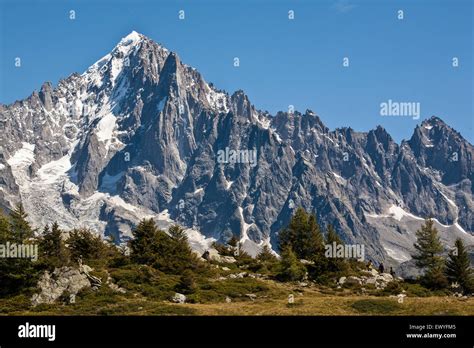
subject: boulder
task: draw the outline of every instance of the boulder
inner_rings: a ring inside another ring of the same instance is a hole
[[[343,276],[344,277],[340,277],[338,283],[339,285],[343,285],[345,282],[347,278]]]
[[[217,250],[213,248],[211,248],[209,249],[203,253],[202,258],[203,258],[208,261],[212,261],[221,262],[221,258]]]
[[[236,259],[232,256],[221,256],[215,248],[210,248],[202,254],[202,258],[208,261],[213,261],[221,263],[235,263]]]
[[[376,278],[369,278],[367,279],[366,279],[365,283],[368,284],[375,284],[376,282]]]
[[[381,280],[385,282],[390,282],[394,280],[393,276],[388,273],[381,273],[381,274],[377,276],[377,280]]]
[[[225,263],[234,263],[238,261],[233,257],[231,256],[220,256],[220,262]]]
[[[181,304],[185,303],[187,298],[186,297],[184,294],[179,293],[175,293],[175,295],[171,298],[172,302]]]
[[[360,271],[370,277],[377,276],[379,274],[378,271],[372,268],[373,269]]]
[[[248,273],[246,272],[243,272],[239,273],[234,273],[229,275],[228,278],[232,279],[236,279],[241,278],[248,277]]]
[[[350,284],[362,285],[362,281],[359,277],[353,276],[349,276],[346,281],[345,283]]]
[[[246,296],[252,300],[253,302],[257,297],[257,295],[250,293],[249,294],[245,294],[245,296]]]
[[[107,271],[107,279],[106,283],[110,289],[116,292],[124,294],[127,292],[126,289],[119,287],[117,284],[113,283],[113,281]]]

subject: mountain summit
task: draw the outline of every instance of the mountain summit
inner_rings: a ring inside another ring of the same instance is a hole
[[[474,245],[473,146],[438,118],[434,117],[417,126],[411,139],[398,145],[382,127],[366,132],[357,132],[350,128],[329,130],[314,112],[280,112],[273,116],[256,109],[242,90],[229,95],[207,83],[196,70],[182,63],[177,55],[134,30],[119,42],[115,48],[80,75],[74,74],[63,80],[54,88],[48,83],[24,100],[8,105],[0,105],[0,121],[5,135],[0,140],[0,205],[7,210],[21,199],[35,225],[39,226],[56,221],[64,228],[85,226],[122,240],[130,237],[131,227],[144,217],[154,217],[162,227],[175,222],[187,227],[194,248],[204,250],[212,239],[224,241],[235,235],[241,239],[244,248],[253,255],[264,245],[277,246],[278,231],[287,224],[292,213],[299,206],[315,213],[323,227],[332,224],[346,243],[363,243],[370,258],[396,265],[409,261],[416,230],[426,217],[433,216],[445,242],[451,243],[457,236]]]

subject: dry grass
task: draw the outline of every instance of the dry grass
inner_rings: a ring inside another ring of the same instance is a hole
[[[254,315],[325,315],[329,316],[338,315],[474,315],[474,299],[462,300],[463,299],[441,297],[405,298],[404,302],[399,304],[396,298],[365,296],[331,296],[312,293],[308,293],[295,297],[295,304],[288,305],[287,298],[273,299],[257,299],[252,302],[238,302],[218,304],[187,304],[174,306],[183,306],[194,309],[197,315],[235,315],[239,316]],[[373,305],[369,311],[360,310],[362,306],[352,306],[363,300]],[[387,311],[387,304],[392,304],[393,310]]]
[[[404,299],[403,303],[399,303],[395,297],[359,295],[348,289],[337,290],[312,286],[308,288],[299,288],[290,284],[263,280],[262,284],[268,289],[258,294],[256,299],[252,301],[244,296],[234,297],[231,303],[226,303],[223,299],[198,303],[174,304],[167,301],[145,297],[123,296],[110,293],[92,293],[79,299],[75,305],[43,305],[33,309],[29,305],[29,299],[25,296],[0,301],[0,315],[198,315],[213,316],[217,315],[230,316],[289,316],[293,315],[306,316],[314,315],[329,316],[347,315],[351,316],[366,315],[474,315],[474,297],[466,299],[446,296],[417,297],[409,296]],[[288,294],[295,294],[295,304],[288,305]]]

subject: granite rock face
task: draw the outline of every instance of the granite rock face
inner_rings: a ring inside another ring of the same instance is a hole
[[[52,274],[46,271],[38,282],[39,293],[33,295],[31,299],[32,305],[35,306],[44,303],[51,304],[57,301],[63,294],[67,293],[70,297],[70,302],[74,304],[76,295],[80,290],[92,287],[86,274],[75,268],[68,267],[56,268]]]
[[[86,226],[121,240],[128,238],[132,227],[143,217],[154,217],[162,227],[176,221],[188,228],[197,239],[192,241],[201,247],[211,238],[226,242],[233,234],[239,236],[246,250],[254,255],[265,244],[276,246],[279,230],[287,224],[293,211],[300,206],[316,214],[323,227],[332,224],[345,243],[364,244],[366,257],[395,266],[410,260],[416,230],[426,217],[433,216],[447,246],[458,236],[468,244],[474,244],[474,207],[473,146],[438,117],[427,119],[417,126],[411,139],[398,145],[382,127],[366,132],[357,132],[350,128],[328,129],[313,111],[280,112],[273,116],[256,108],[242,90],[229,95],[206,82],[199,72],[181,62],[177,55],[141,34],[132,32],[111,51],[81,75],[73,74],[54,87],[47,83],[27,98],[9,105],[0,105],[0,127],[4,135],[0,139],[0,208],[9,209],[21,199],[36,227],[56,221],[64,228]]]

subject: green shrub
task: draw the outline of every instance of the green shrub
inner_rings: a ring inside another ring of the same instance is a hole
[[[295,281],[303,279],[304,275],[305,275],[306,269],[297,258],[295,254],[290,247],[286,247],[282,252],[281,256],[281,260],[278,268],[277,279],[281,281]]]
[[[425,297],[432,296],[432,292],[428,289],[420,284],[416,283],[412,283],[404,282],[403,287],[406,291],[407,296],[420,297]]]
[[[20,294],[22,295],[19,295],[3,299],[0,299],[0,313],[11,314],[15,312],[19,312],[28,310],[31,306],[31,304],[30,297],[24,294]]]
[[[181,276],[179,282],[176,287],[177,291],[186,294],[191,294],[195,292],[196,288],[196,281],[195,276],[193,272],[189,270],[185,270]]]
[[[251,278],[241,278],[239,279],[228,279],[224,281],[215,281],[211,282],[207,281],[200,285],[195,294],[191,295],[191,298],[199,302],[220,302],[224,301],[226,297],[235,298],[247,299],[246,294],[266,295],[270,293],[270,289],[266,284],[259,280]]]
[[[391,281],[393,282],[389,282],[386,287],[378,292],[378,294],[383,296],[390,295],[397,295],[401,293],[404,290],[400,283],[395,281]]]

